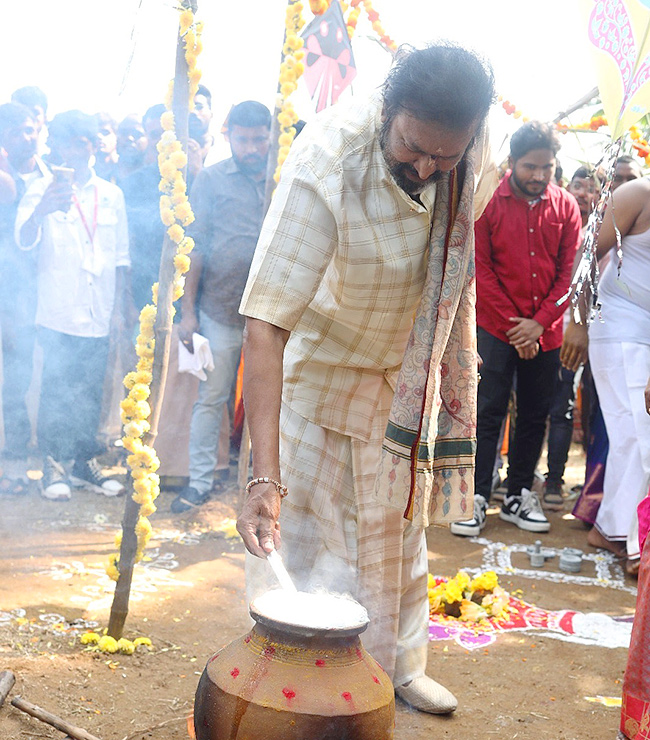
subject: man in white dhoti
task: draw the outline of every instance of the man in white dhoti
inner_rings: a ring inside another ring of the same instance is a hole
[[[650,179],[640,178],[622,185],[614,192],[612,205],[607,210],[598,238],[598,257],[602,257],[616,245],[615,223],[622,236],[622,262],[619,277],[617,256],[614,251],[601,279],[599,297],[602,303],[602,321],[595,319],[589,327],[589,359],[609,439],[609,448],[604,481],[603,498],[592,530],[588,537],[590,544],[627,554],[629,572],[637,571],[640,556],[638,539],[637,506],[648,493],[650,482],[650,418],[645,411],[644,390],[650,371]]]
[[[335,106],[310,122],[292,148],[263,228],[240,309],[246,315],[244,396],[253,446],[253,475],[238,526],[249,552],[261,558],[280,544],[281,522],[283,558],[299,589],[325,588],[353,594],[369,611],[371,623],[363,643],[391,676],[398,695],[420,710],[444,714],[457,708],[454,695],[425,675],[428,615],[426,525],[465,518],[471,510],[475,435],[476,352],[473,277],[473,213],[487,202],[496,183],[494,167],[486,167],[484,121],[494,97],[492,71],[473,54],[449,44],[401,53],[380,94],[352,107]],[[252,574],[264,561],[249,556],[247,575],[250,591]],[[476,199],[474,195],[481,173],[484,185]]]

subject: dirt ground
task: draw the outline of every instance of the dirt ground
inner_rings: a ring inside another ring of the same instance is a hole
[[[145,565],[137,567],[125,637],[150,636],[153,650],[139,649],[136,654],[111,656],[87,651],[77,637],[89,627],[105,627],[114,586],[102,570],[123,513],[124,499],[111,499],[78,490],[67,503],[45,501],[33,490],[21,496],[0,496],[0,669],[11,669],[18,679],[10,697],[20,695],[104,740],[175,740],[188,737],[187,723],[198,678],[209,656],[250,628],[244,594],[243,547],[239,539],[230,539],[238,492],[231,486],[199,512],[170,515],[171,493],[162,493],[152,520],[155,533]],[[620,709],[586,701],[586,697],[619,697],[627,650],[555,639],[547,631],[504,632],[488,647],[470,651],[451,640],[429,643],[429,672],[457,695],[460,707],[452,717],[442,718],[417,713],[397,702],[396,739],[501,737],[510,740],[614,740]],[[597,612],[619,617],[633,614],[635,582],[618,570],[617,587],[589,577],[583,585],[530,578],[515,572],[528,567],[525,553],[513,554],[513,569],[499,577],[507,590],[521,589],[523,599],[546,609]],[[450,577],[461,567],[482,568],[488,545],[452,536],[447,530],[436,528],[428,532],[430,572]],[[0,739],[62,738],[62,734],[12,708],[7,701],[0,711]],[[575,546],[591,553],[582,524],[563,513],[552,515],[552,531],[543,538],[545,547]],[[537,538],[501,521],[493,508],[483,538],[505,545],[530,545]],[[577,448],[572,453],[568,484],[580,482],[583,460]]]

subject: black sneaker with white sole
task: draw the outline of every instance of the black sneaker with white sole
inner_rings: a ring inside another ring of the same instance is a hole
[[[550,531],[550,523],[544,514],[541,505],[538,495],[524,488],[521,493],[521,497],[512,497],[506,498],[502,506],[500,514],[500,519],[514,524],[519,528],[526,531],[537,533],[544,533]]]
[[[63,465],[50,456],[46,456],[43,463],[43,476],[39,482],[41,495],[48,500],[57,501],[68,501],[71,497],[71,490],[66,471]]]
[[[125,486],[117,480],[103,474],[101,466],[95,458],[87,460],[75,460],[71,474],[71,482],[75,487],[88,488],[109,497],[117,496],[121,494],[125,491]]]
[[[486,519],[487,503],[484,497],[477,493],[474,497],[474,514],[472,519],[466,521],[454,522],[450,524],[450,530],[454,535],[463,536],[478,536],[486,524]]]

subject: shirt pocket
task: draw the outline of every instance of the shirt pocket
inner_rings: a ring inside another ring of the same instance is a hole
[[[541,226],[541,231],[545,248],[547,252],[551,257],[556,258],[559,252],[559,248],[564,224],[560,222],[556,222],[549,220],[543,220]]]

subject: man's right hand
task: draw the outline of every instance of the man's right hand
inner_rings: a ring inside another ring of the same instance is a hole
[[[73,189],[70,183],[53,180],[45,191],[41,200],[36,207],[34,212],[36,216],[41,218],[56,211],[68,212],[72,204]]]
[[[179,337],[181,342],[190,353],[194,353],[193,342],[193,334],[198,331],[199,323],[195,313],[190,311],[184,310],[182,319],[179,325]]]
[[[539,351],[539,344],[540,343],[536,342],[516,347],[519,357],[524,360],[529,360],[534,359],[537,355]]]
[[[254,555],[264,559],[273,549],[279,549],[281,542],[279,521],[281,497],[274,484],[268,483],[259,483],[251,488],[244,501],[243,507],[237,521],[237,528],[247,549]]]
[[[588,356],[588,329],[586,324],[577,324],[572,320],[568,325],[565,332],[560,352],[560,359],[561,363],[567,370],[575,372],[582,365],[587,362]]]

